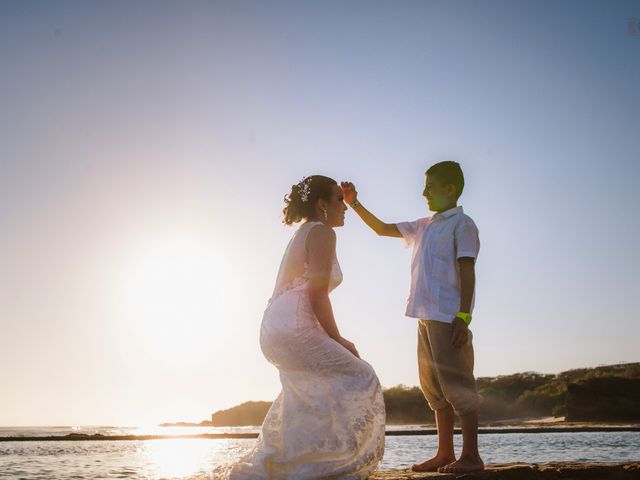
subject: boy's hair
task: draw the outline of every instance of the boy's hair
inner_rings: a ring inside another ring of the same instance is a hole
[[[442,161],[431,166],[425,173],[429,175],[435,176],[444,184],[452,184],[456,187],[457,193],[456,199],[460,197],[464,188],[464,176],[459,163],[452,161]]]

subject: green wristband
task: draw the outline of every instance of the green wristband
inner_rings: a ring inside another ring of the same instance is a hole
[[[464,321],[467,326],[471,323],[472,317],[473,316],[469,313],[463,312],[459,312],[456,314],[456,318],[460,318]]]

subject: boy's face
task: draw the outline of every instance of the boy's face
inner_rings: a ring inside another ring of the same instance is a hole
[[[456,202],[455,193],[455,186],[451,184],[444,184],[437,176],[427,174],[425,177],[425,188],[423,192],[423,195],[427,200],[429,210],[437,212],[443,211],[454,206]]]

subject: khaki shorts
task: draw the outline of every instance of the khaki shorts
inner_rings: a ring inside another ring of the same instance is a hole
[[[421,389],[431,409],[437,410],[452,406],[456,415],[462,416],[479,410],[481,398],[477,392],[475,378],[473,374],[474,362],[474,355],[472,341],[473,336],[470,329],[467,343],[458,349],[451,345],[452,325],[444,322],[420,319],[418,323],[418,360],[420,384]]]

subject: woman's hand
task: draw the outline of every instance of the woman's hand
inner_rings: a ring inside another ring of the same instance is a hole
[[[342,337],[341,336],[339,340],[338,338],[338,343],[339,343],[352,353],[354,355],[358,358],[360,358],[359,354],[354,344],[346,339]]]
[[[341,182],[340,185],[343,193],[344,201],[348,204],[353,203],[357,198],[357,192],[354,184],[350,182]]]

